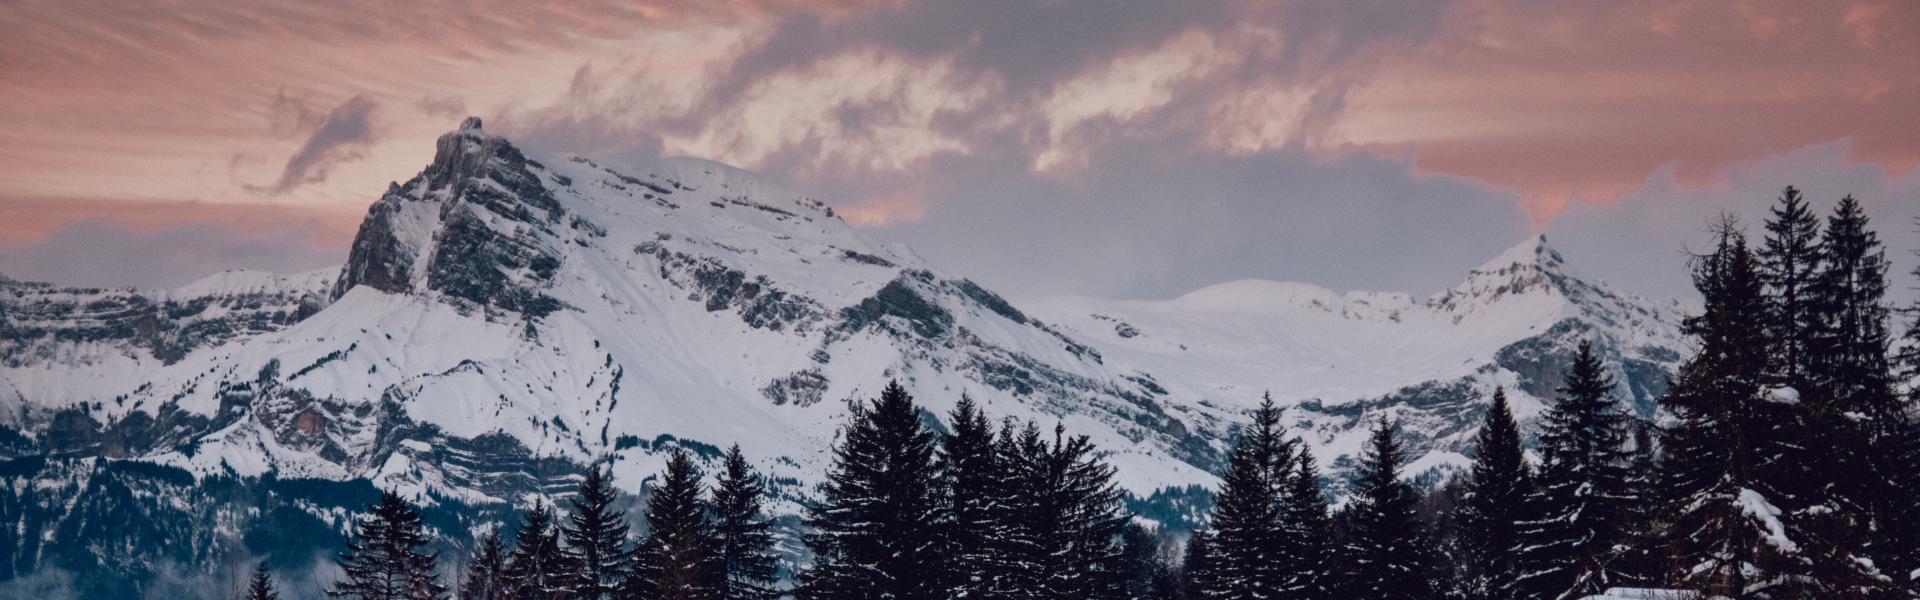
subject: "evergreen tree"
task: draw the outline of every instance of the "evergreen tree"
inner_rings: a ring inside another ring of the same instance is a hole
[[[1143,526],[1135,523],[1127,523],[1122,529],[1119,536],[1119,553],[1116,563],[1119,579],[1117,593],[1111,596],[1117,600],[1155,600],[1159,595],[1157,588],[1165,577],[1166,568],[1160,559],[1161,539]]]
[[[1280,494],[1284,486],[1284,475],[1293,463],[1292,442],[1284,439],[1279,423],[1279,412],[1268,396],[1255,412],[1253,422],[1242,433],[1229,458],[1229,466],[1212,511],[1213,543],[1218,598],[1226,600],[1263,600],[1279,597],[1288,584],[1289,575],[1293,572],[1289,544],[1292,540],[1282,523]]]
[[[461,584],[458,596],[460,600],[506,600],[510,591],[506,589],[505,566],[506,557],[501,538],[497,529],[492,531],[483,539],[479,550],[469,564]]]
[[[372,511],[357,523],[343,553],[337,559],[346,579],[334,584],[327,592],[330,597],[366,600],[436,600],[445,596],[445,588],[437,581],[437,553],[423,552],[421,548],[428,543],[419,513],[409,504],[391,491],[384,492]]]
[[[1808,373],[1809,353],[1807,346],[1818,327],[1817,317],[1813,309],[1816,275],[1821,259],[1819,222],[1798,189],[1788,186],[1783,192],[1765,224],[1767,233],[1758,254],[1757,269],[1768,301],[1767,324],[1772,333],[1773,350],[1782,384],[1800,387]]]
[[[1399,479],[1406,460],[1402,446],[1395,437],[1393,424],[1383,416],[1377,422],[1355,479],[1347,513],[1350,527],[1346,561],[1348,593],[1355,597],[1383,600],[1425,600],[1438,597],[1430,577],[1434,557],[1430,555],[1417,512],[1420,495],[1409,485]]]
[[[763,506],[766,489],[759,475],[753,472],[739,447],[735,445],[727,452],[719,481],[712,494],[713,532],[720,562],[717,600],[768,600],[777,596],[775,589],[777,562],[773,549],[772,523],[764,514]]]
[[[576,597],[585,600],[598,600],[611,597],[621,579],[627,571],[625,543],[629,529],[622,512],[611,508],[617,496],[609,481],[610,474],[600,468],[592,468],[580,484],[577,496],[570,500],[573,510],[566,525],[562,527],[562,538],[566,541],[572,562],[579,570]]]
[[[1002,553],[1009,527],[1001,515],[1011,509],[1004,501],[1007,491],[995,449],[993,428],[987,417],[970,398],[963,395],[949,416],[951,434],[942,438],[939,467],[946,499],[948,555],[952,557],[950,591],[951,597],[975,600],[1000,597],[1000,578],[1007,568]]]
[[[814,566],[803,575],[800,592],[807,600],[929,600],[946,597],[943,578],[933,576],[945,569],[939,537],[940,501],[935,474],[933,434],[924,427],[913,400],[897,382],[890,383],[877,400],[851,406],[849,420],[836,447],[818,503],[810,509],[809,521],[815,532],[807,541],[814,555]]]
[[[1889,313],[1884,303],[1888,266],[1878,240],[1858,202],[1850,196],[1840,200],[1823,233],[1820,269],[1815,280],[1813,308],[1818,324],[1810,347],[1809,381],[1803,386],[1800,404],[1794,406],[1796,452],[1786,472],[1774,478],[1782,483],[1789,528],[1801,534],[1798,579],[1812,578],[1827,584],[1852,581],[1858,585],[1793,586],[1815,592],[1878,586],[1860,582],[1887,578],[1878,571],[1858,569],[1863,559],[1899,562],[1881,534],[1875,516],[1904,510],[1900,491],[1891,486],[1909,466],[1902,452],[1901,432],[1908,427],[1905,408],[1895,394],[1889,357]],[[1861,552],[1857,541],[1864,537],[1873,540],[1866,552]]]
[[[515,536],[515,547],[507,558],[504,579],[506,597],[518,600],[550,600],[570,597],[575,592],[578,581],[576,566],[560,543],[560,533],[554,525],[555,514],[543,500],[538,500],[524,518]]]
[[[1920,429],[1912,420],[1913,409],[1920,401],[1920,386],[1910,386],[1904,397],[1906,422],[1890,426],[1877,445],[1876,459],[1884,466],[1878,469],[1887,482],[1882,501],[1872,506],[1874,528],[1870,551],[1883,570],[1911,591],[1919,592],[1920,582],[1906,574],[1920,573]],[[1920,300],[1905,311],[1910,319],[1894,362],[1896,380],[1909,382],[1920,380]],[[1920,278],[1920,265],[1912,271],[1914,278]],[[1916,220],[1916,228],[1920,228],[1920,220]]]
[[[651,490],[647,500],[646,520],[649,526],[649,535],[636,545],[627,576],[621,584],[621,597],[638,600],[712,600],[717,594],[718,567],[714,552],[717,545],[707,518],[708,507],[703,500],[702,475],[685,449],[674,448],[658,485]]]
[[[1009,487],[1021,502],[1002,513],[1010,520],[1008,571],[1003,578],[1005,598],[1040,600],[1077,600],[1113,598],[1117,593],[1120,580],[1116,539],[1126,521],[1120,492],[1112,480],[1113,468],[1097,460],[1094,446],[1086,436],[1065,437],[1063,429],[1056,427],[1052,443],[1046,442],[1035,425],[1029,423],[1012,446],[1014,454],[1003,457]]]
[[[1515,580],[1513,590],[1521,597],[1554,598],[1580,598],[1626,581],[1620,548],[1631,504],[1626,416],[1620,413],[1611,397],[1614,384],[1589,343],[1583,341],[1560,389],[1561,397],[1542,418],[1541,444],[1544,458],[1538,485],[1530,500],[1542,512],[1518,528],[1518,548],[1522,574]]]
[[[1181,569],[1181,587],[1179,597],[1183,600],[1202,600],[1214,597],[1216,574],[1211,531],[1197,530],[1190,534],[1184,551]]]
[[[243,598],[247,600],[278,600],[279,596],[275,590],[271,576],[264,561],[257,564],[250,579],[247,592]]]
[[[1798,399],[1769,386],[1771,380],[1765,301],[1753,256],[1742,234],[1730,223],[1721,225],[1714,252],[1696,261],[1694,280],[1705,301],[1703,314],[1686,320],[1685,331],[1699,340],[1700,351],[1682,367],[1681,374],[1661,404],[1678,419],[1663,439],[1662,487],[1669,495],[1669,545],[1677,585],[1715,595],[1781,598],[1822,597],[1849,596],[1865,580],[1848,573],[1816,576],[1811,531],[1789,527],[1797,521],[1782,506],[1792,498],[1771,475],[1790,472],[1803,457],[1780,426],[1803,421],[1794,413],[1803,409]],[[1816,367],[1822,363],[1817,356],[1808,363]]]
[[[1336,590],[1333,572],[1337,566],[1331,519],[1327,502],[1321,490],[1320,475],[1314,457],[1305,444],[1301,443],[1294,467],[1286,481],[1281,517],[1289,536],[1294,540],[1286,597],[1308,600],[1334,598]]]
[[[1497,388],[1476,438],[1476,455],[1466,479],[1464,498],[1458,509],[1461,537],[1463,589],[1469,598],[1489,600],[1502,600],[1513,597],[1506,588],[1520,575],[1516,553],[1520,525],[1528,519],[1527,498],[1532,489],[1532,475],[1524,457],[1518,425],[1512,414],[1503,388]]]

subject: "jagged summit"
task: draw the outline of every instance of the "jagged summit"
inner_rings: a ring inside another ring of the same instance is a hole
[[[569,487],[590,461],[611,465],[616,486],[634,493],[675,448],[711,458],[714,449],[737,442],[775,486],[779,512],[792,515],[822,476],[849,399],[871,397],[891,378],[908,387],[935,422],[965,393],[996,417],[1061,423],[1097,443],[1125,491],[1164,503],[1154,518],[1187,519],[1188,489],[1212,484],[1234,433],[1265,390],[1286,407],[1289,426],[1337,470],[1358,454],[1370,415],[1392,413],[1407,427],[1414,473],[1457,467],[1487,390],[1508,385],[1522,419],[1541,406],[1577,340],[1598,339],[1636,403],[1656,391],[1678,359],[1677,318],[1574,276],[1539,238],[1468,274],[1461,286],[1426,304],[1392,293],[1337,293],[1300,283],[1226,282],[1163,303],[1090,299],[1018,305],[963,277],[929,268],[907,248],[878,244],[839,218],[827,204],[746,171],[692,158],[625,161],[524,150],[471,119],[441,137],[417,176],[391,185],[371,203],[343,267],[296,276],[226,273],[171,292],[76,290],[40,285],[0,285],[0,457],[54,456],[0,495],[0,506],[32,506],[21,539],[50,539],[55,523],[111,519],[70,512],[122,501],[70,497],[140,488],[132,509],[172,520],[167,535],[216,554],[221,532],[246,531],[266,518],[254,493],[302,499],[271,514],[330,522],[346,509],[318,490],[391,489],[444,511],[510,510]],[[218,498],[194,494],[210,478],[251,486]]]

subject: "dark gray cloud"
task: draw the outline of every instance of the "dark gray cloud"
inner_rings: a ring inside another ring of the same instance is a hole
[[[375,132],[372,119],[378,104],[368,96],[356,95],[332,109],[313,131],[299,150],[288,159],[278,180],[269,186],[249,186],[252,190],[276,193],[283,193],[303,185],[324,182],[334,167],[342,163],[363,158],[366,147],[375,141]],[[283,94],[276,102],[276,106],[286,98]]]
[[[258,269],[281,273],[295,273],[343,263],[347,246],[315,247],[315,230],[301,227],[267,228],[250,235],[229,226],[210,224],[174,226],[147,232],[101,221],[77,221],[57,230],[37,242],[22,244],[0,244],[0,273],[17,280],[41,281],[70,286],[168,288],[191,282],[212,273],[234,269]]]

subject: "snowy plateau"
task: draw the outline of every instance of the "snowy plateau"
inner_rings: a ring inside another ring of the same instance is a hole
[[[0,521],[12,534],[0,552],[0,580],[52,565],[120,571],[157,563],[206,564],[245,554],[327,551],[379,489],[393,489],[426,506],[429,527],[462,534],[536,500],[568,494],[588,464],[610,462],[618,488],[637,495],[676,446],[710,461],[736,443],[774,483],[776,512],[791,516],[822,475],[848,400],[872,397],[892,378],[913,392],[934,428],[964,393],[998,418],[1030,419],[1093,437],[1141,516],[1182,527],[1198,519],[1236,428],[1266,392],[1283,407],[1285,424],[1321,456],[1336,495],[1375,415],[1396,418],[1414,452],[1412,475],[1430,482],[1464,467],[1469,440],[1495,386],[1506,387],[1523,422],[1539,414],[1581,339],[1592,339],[1619,381],[1619,401],[1647,417],[1686,349],[1677,305],[1644,301],[1580,277],[1543,238],[1529,239],[1467,274],[1459,286],[1423,300],[1396,293],[1338,293],[1302,283],[1228,282],[1162,302],[1067,297],[1018,305],[960,276],[933,270],[906,248],[874,243],[820,202],[743,171],[707,161],[668,158],[641,164],[524,151],[471,120],[440,138],[431,165],[372,203],[343,267],[298,275],[227,272],[175,290],[75,289],[0,279]]]

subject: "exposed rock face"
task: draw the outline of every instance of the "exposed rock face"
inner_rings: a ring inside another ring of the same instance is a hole
[[[369,209],[332,296],[338,298],[358,284],[393,293],[431,290],[486,306],[540,317],[559,309],[559,303],[542,292],[559,266],[560,256],[554,248],[554,227],[565,212],[533,171],[541,168],[503,138],[486,135],[478,118],[468,118],[459,130],[440,137],[433,162],[415,179],[394,186]]]
[[[227,278],[168,292],[75,291],[0,280],[0,520],[36,541],[0,548],[0,579],[41,566],[57,566],[110,581],[136,581],[154,558],[202,566],[245,552],[309,553],[334,546],[348,514],[384,487],[428,505],[429,523],[457,541],[478,521],[567,493],[585,464],[612,464],[616,486],[633,493],[676,447],[711,461],[735,442],[770,476],[777,512],[791,517],[822,476],[848,400],[868,397],[896,378],[919,398],[934,426],[964,393],[996,416],[1061,424],[1095,439],[1138,511],[1176,527],[1192,524],[1245,412],[1269,389],[1286,406],[1288,425],[1336,467],[1357,452],[1370,414],[1392,413],[1407,427],[1418,470],[1437,477],[1453,464],[1493,385],[1509,385],[1520,408],[1541,406],[1578,339],[1595,338],[1620,367],[1624,398],[1645,407],[1678,356],[1671,314],[1574,277],[1544,242],[1525,243],[1424,304],[1401,294],[1336,293],[1302,284],[1239,282],[1166,303],[1104,302],[1037,308],[927,267],[909,251],[869,241],[821,202],[726,166],[681,158],[620,166],[578,156],[531,157],[471,119],[439,139],[431,164],[372,203],[343,269],[299,278]],[[109,531],[72,528],[130,514],[153,515],[166,526],[118,546]],[[171,537],[188,549],[149,546]]]

